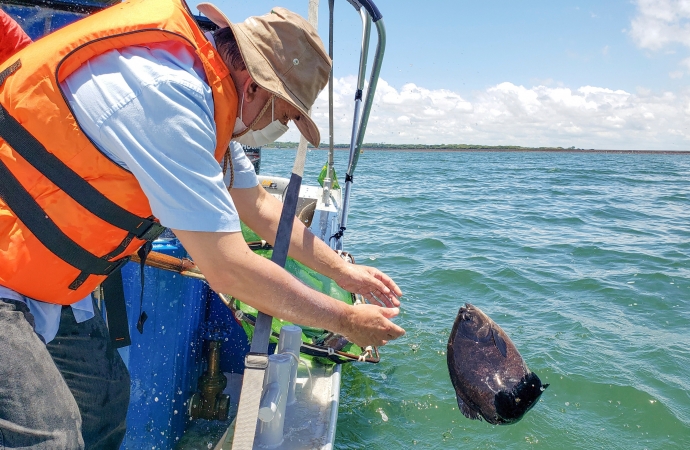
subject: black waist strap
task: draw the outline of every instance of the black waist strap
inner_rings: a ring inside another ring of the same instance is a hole
[[[134,234],[137,238],[144,239],[151,228],[156,222],[151,219],[140,217],[122,208],[110,200],[50,152],[10,115],[2,105],[0,105],[0,135],[13,149],[17,153],[40,172],[48,179],[91,213],[114,226]]]
[[[117,268],[119,262],[110,262],[100,258],[87,251],[68,236],[47,216],[40,206],[34,199],[23,187],[7,167],[1,159],[0,161],[0,197],[14,213],[46,248],[72,266],[82,271],[97,275],[107,275]]]
[[[48,217],[40,206],[4,163],[0,159],[0,197],[14,213],[44,246],[58,257],[82,272],[78,278],[70,285],[70,289],[77,289],[89,275],[108,275],[128,261],[128,257],[115,261],[108,261],[124,251],[134,237],[148,241],[155,239],[165,228],[150,218],[142,218],[124,209],[106,197],[49,151],[0,105],[0,135],[15,151],[53,183],[87,210],[104,221],[129,233],[118,247],[106,255],[100,257],[83,248],[68,236]],[[20,66],[19,60],[0,74],[0,82]]]

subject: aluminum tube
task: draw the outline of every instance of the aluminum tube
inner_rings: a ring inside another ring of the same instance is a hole
[[[296,385],[296,375],[298,367],[300,354],[300,349],[302,342],[302,329],[295,325],[284,325],[280,331],[277,353],[282,354],[288,354],[292,355],[290,375],[289,379],[287,405],[291,405],[295,403],[296,399],[295,391]]]
[[[370,80],[364,105],[361,124],[359,128],[359,133],[357,141],[357,149],[361,148],[366,130],[367,125],[381,69],[382,62],[385,50],[386,40],[386,33],[383,19],[379,19],[376,23],[379,38],[371,74],[370,75]],[[354,172],[359,152],[358,151],[352,169]]]
[[[324,189],[330,191],[332,188],[333,171],[334,161],[334,110],[333,71],[332,67],[329,76],[329,142],[328,165]],[[333,61],[334,22],[334,0],[329,0],[329,56]],[[330,198],[325,198],[324,201],[328,207]]]
[[[362,98],[366,74],[366,70],[367,58],[369,50],[370,40],[370,15],[363,9],[359,10],[363,28],[359,70],[358,74],[357,89],[355,97],[355,110],[354,114],[348,166],[346,173],[352,176],[355,168],[358,157],[359,149],[357,145],[357,141],[362,122]]]

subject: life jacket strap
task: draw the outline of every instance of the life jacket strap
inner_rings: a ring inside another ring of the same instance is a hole
[[[131,337],[129,332],[129,328],[121,269],[112,273],[102,284],[102,291],[107,313],[107,318],[108,330],[113,344],[115,348],[121,348],[131,345]]]
[[[0,159],[0,197],[7,205],[45,247],[66,262],[81,271],[96,275],[108,275],[119,266],[119,261],[111,262],[100,258],[89,252],[71,239],[48,217],[34,198],[30,195],[7,167],[4,162]]]
[[[116,227],[132,233],[140,239],[148,232],[154,221],[147,218],[142,218],[126,210],[110,200],[53,154],[46,150],[43,145],[0,105],[0,136],[11,146],[14,151],[45,176],[49,180],[87,210],[104,221]]]
[[[153,217],[143,218],[131,213],[113,202],[95,188],[51,153],[13,117],[0,104],[0,136],[21,156],[48,179],[83,207],[94,215],[116,227],[129,232],[122,243],[107,255],[98,257],[75,242],[58,227],[9,169],[4,162],[0,160],[0,197],[14,213],[44,246],[62,260],[81,271],[80,275],[70,284],[69,288],[76,291],[90,275],[109,275],[124,265],[130,258],[109,261],[124,251],[134,237],[151,242],[165,229]]]
[[[0,86],[4,83],[5,79],[21,67],[21,60],[17,59],[19,60],[16,61],[11,65],[6,68],[1,72],[0,73]]]

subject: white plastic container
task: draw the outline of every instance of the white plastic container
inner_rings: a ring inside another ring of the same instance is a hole
[[[295,325],[286,325],[281,328],[278,346],[277,353],[281,354],[286,353],[292,355],[292,359],[290,375],[287,405],[291,405],[295,403],[296,399],[295,395],[296,375],[299,361],[302,331],[301,328]]]
[[[275,448],[282,444],[286,408],[292,356],[288,354],[275,354],[269,356],[269,360],[264,381],[264,387],[259,409],[259,428],[256,438],[256,443],[265,448]]]

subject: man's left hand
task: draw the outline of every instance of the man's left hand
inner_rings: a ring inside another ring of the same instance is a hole
[[[386,307],[399,307],[400,303],[399,298],[402,294],[401,290],[391,278],[379,270],[373,267],[351,264],[346,264],[339,275],[335,280],[340,287],[350,292],[360,294],[366,298],[370,303]]]

